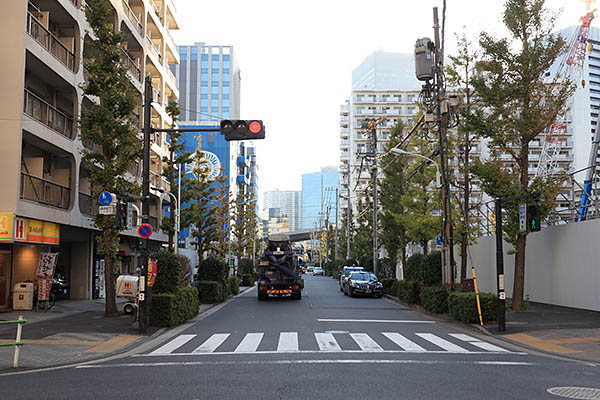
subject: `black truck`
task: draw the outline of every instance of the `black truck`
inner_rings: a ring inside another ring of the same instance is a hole
[[[296,300],[300,300],[302,295],[303,282],[300,276],[300,270],[298,264],[297,255],[292,248],[291,243],[288,236],[284,234],[270,235],[267,247],[259,263],[258,300],[265,300],[270,296],[275,296],[279,297],[288,296]]]

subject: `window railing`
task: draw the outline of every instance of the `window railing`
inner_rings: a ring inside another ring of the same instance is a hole
[[[76,71],[75,54],[62,44],[58,38],[56,37],[49,31],[28,11],[27,20],[27,33],[37,41],[69,69],[72,71]]]
[[[141,83],[142,79],[141,78],[142,75],[141,71],[137,66],[134,59],[124,50],[123,49],[122,57],[121,57],[123,62],[127,67],[130,72],[134,77],[137,81]]]
[[[93,215],[93,205],[92,198],[90,195],[79,192],[79,205],[80,211],[82,214],[89,215]]]
[[[73,119],[69,116],[60,111],[30,91],[26,89],[24,91],[24,113],[32,117],[57,132],[70,139],[73,139]]]
[[[175,77],[173,73],[167,64],[166,68],[167,74],[173,81],[174,82],[176,83],[177,82]]]
[[[142,36],[144,36],[143,29],[142,25],[131,9],[127,1],[126,0],[122,0],[123,5],[126,13],[131,22],[136,26],[138,33]]]
[[[160,63],[162,63],[162,57],[159,51],[155,46],[153,42],[149,36],[146,36],[146,41],[148,45],[155,54],[159,60]]]
[[[21,174],[21,180],[20,197],[23,199],[36,201],[42,204],[49,205],[63,209],[68,209],[70,204],[70,188],[49,181],[41,178],[30,175],[23,172]]]
[[[162,105],[162,98],[161,94],[158,90],[153,87],[152,89],[153,95],[153,101],[158,103]]]
[[[163,18],[162,16],[159,8],[154,1],[155,0],[150,0],[151,5],[154,11],[158,17],[161,22],[163,22]]]

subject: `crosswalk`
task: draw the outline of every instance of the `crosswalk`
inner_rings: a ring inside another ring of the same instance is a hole
[[[351,352],[376,353],[389,352],[472,354],[493,353],[513,353],[496,345],[462,333],[451,333],[444,335],[439,335],[431,333],[421,333],[401,334],[397,332],[379,332],[374,334],[342,332],[315,332],[303,341],[301,349],[298,332],[279,332],[276,341],[271,340],[265,341],[265,333],[261,332],[246,333],[241,339],[239,334],[223,333],[216,333],[203,340],[201,336],[196,334],[181,334],[146,355],[152,356],[183,355],[236,354],[305,353],[323,352],[328,353]],[[272,340],[275,334],[269,334]]]

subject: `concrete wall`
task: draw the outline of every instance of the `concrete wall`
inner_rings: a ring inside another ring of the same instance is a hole
[[[525,294],[532,301],[563,306],[600,311],[600,220],[592,220],[560,226],[543,228],[542,231],[528,235],[527,240],[525,274]],[[469,248],[467,277],[471,277],[471,266],[475,266],[478,288],[483,292],[496,292],[496,254],[495,237],[480,237],[476,244]],[[512,297],[514,274],[514,255],[507,254],[513,247],[505,242],[504,251],[505,288],[507,297]],[[460,255],[456,260],[460,266]]]

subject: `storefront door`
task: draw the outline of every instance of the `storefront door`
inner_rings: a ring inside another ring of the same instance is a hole
[[[0,251],[0,307],[3,307],[7,305],[7,299],[10,292],[9,284],[10,284],[9,276],[10,266],[11,266],[10,259],[10,252]]]

